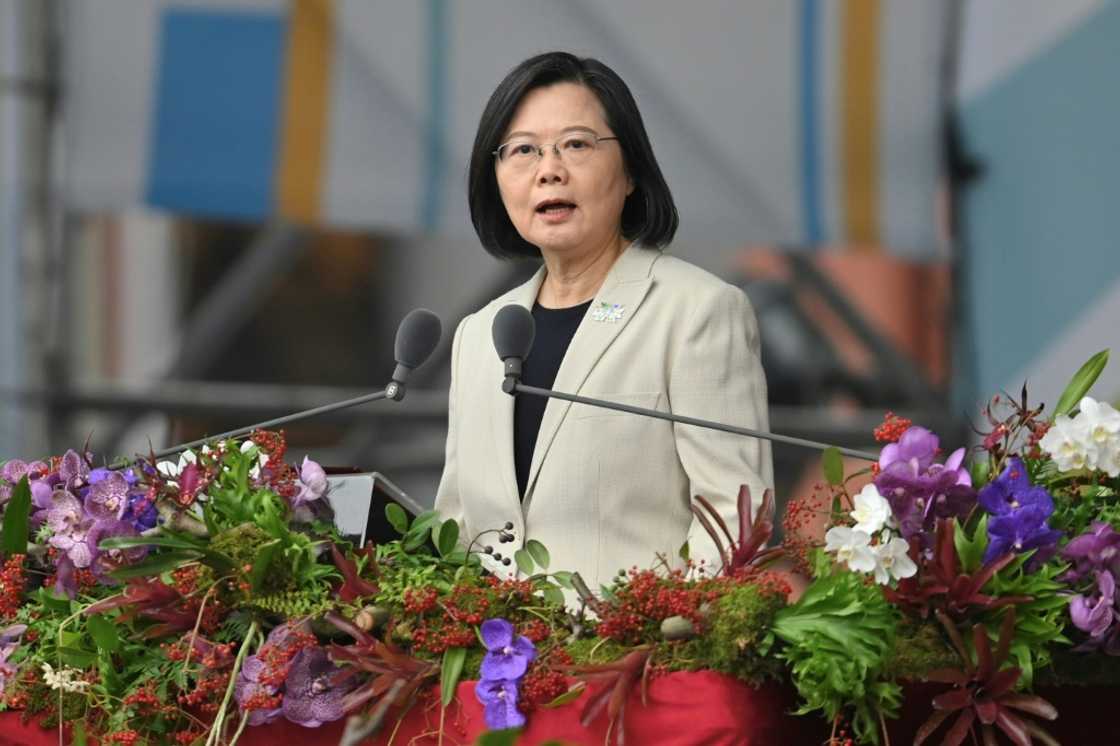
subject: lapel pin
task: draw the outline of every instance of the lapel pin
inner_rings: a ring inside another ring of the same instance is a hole
[[[620,304],[613,304],[601,301],[598,305],[592,308],[591,315],[592,320],[600,322],[609,322],[613,323],[622,319],[625,313],[625,307]]]

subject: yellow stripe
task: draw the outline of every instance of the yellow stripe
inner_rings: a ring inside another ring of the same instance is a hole
[[[331,63],[333,55],[335,0],[294,0],[291,6],[286,59],[285,84],[279,165],[276,184],[277,200],[281,216],[298,222],[314,222],[319,218],[325,160]]]
[[[843,69],[842,122],[843,196],[845,226],[848,241],[860,250],[875,250],[879,242],[879,165],[878,160],[879,114],[878,88],[879,84],[880,0],[847,0],[844,7],[842,27],[842,65]]]

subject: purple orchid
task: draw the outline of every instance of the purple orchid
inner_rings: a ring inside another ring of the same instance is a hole
[[[24,476],[28,477],[31,488],[34,493],[36,485],[46,487],[41,478],[49,471],[49,467],[42,461],[36,461],[29,463],[14,459],[5,463],[0,470],[0,506],[10,499],[13,488]]]
[[[477,699],[484,705],[484,717],[488,727],[492,729],[501,729],[523,727],[526,722],[526,717],[517,709],[518,693],[517,682],[504,679],[489,680],[483,679],[476,684],[475,691]]]
[[[532,642],[523,636],[516,635],[513,625],[505,619],[493,618],[485,621],[481,626],[481,636],[487,651],[480,668],[481,679],[475,687],[476,696],[485,707],[484,715],[487,725],[492,729],[519,727],[525,724],[525,718],[517,709],[518,683],[535,657],[536,650]]]
[[[301,465],[300,476],[300,490],[292,501],[293,507],[298,507],[319,499],[327,493],[329,485],[325,471],[318,463],[305,456]]]
[[[235,686],[235,699],[243,709],[250,700],[259,695],[270,697],[277,695],[279,687],[263,683],[259,680],[267,667],[258,655],[250,655],[244,661]],[[274,721],[281,717],[282,713],[281,707],[266,709],[256,709],[252,710],[247,721],[249,726],[257,726],[266,724]]]
[[[159,513],[154,501],[145,493],[130,494],[128,506],[122,518],[134,526],[137,530],[142,532],[155,527],[159,519]]]
[[[1057,543],[1063,533],[1050,528],[1047,522],[1054,509],[1053,499],[1045,489],[1031,484],[1025,465],[1020,458],[1012,457],[999,476],[981,490],[979,496],[980,505],[993,516],[988,525],[989,543],[983,561],[988,562],[1008,552],[1020,552],[1038,550],[1031,559],[1033,566],[1043,562],[1057,552]]]
[[[74,490],[87,483],[90,472],[89,466],[85,459],[71,448],[62,457],[58,472],[61,479],[67,489]]]
[[[480,671],[482,679],[491,680],[501,679],[514,680],[523,676],[536,654],[535,646],[527,637],[515,635],[513,625],[505,619],[495,618],[484,621],[481,627],[481,637],[488,651],[482,662]]]
[[[878,490],[888,501],[903,536],[908,539],[918,535],[932,546],[932,532],[938,519],[965,515],[975,503],[975,494],[967,469],[963,468],[964,448],[955,450],[943,464],[936,463],[939,441],[936,435],[924,428],[915,426],[907,429],[898,442],[889,444],[882,449],[879,462],[880,472],[874,481]]]
[[[97,550],[92,566],[97,576],[104,582],[112,571],[126,565],[134,563],[148,554],[148,547],[142,546],[125,549],[100,549],[99,544],[104,539],[115,537],[139,537],[139,532],[131,523],[121,520],[107,520],[94,523],[87,536],[89,544]]]
[[[3,696],[7,683],[16,676],[17,671],[13,665],[8,662],[9,657],[19,648],[19,637],[28,629],[26,625],[21,624],[9,626],[0,631],[0,697]]]
[[[65,489],[57,489],[52,496],[53,505],[48,511],[47,522],[53,534],[48,542],[53,546],[62,550],[76,568],[88,568],[94,560],[96,548],[89,540],[89,533],[94,522],[86,515],[81,502]]]
[[[1091,524],[1089,530],[1071,540],[1061,552],[1063,559],[1070,560],[1073,566],[1060,579],[1069,582],[1078,582],[1092,572],[1106,570],[1111,572],[1114,577],[1120,573],[1120,536],[1109,523],[1097,521]]]
[[[1070,601],[1070,615],[1074,625],[1089,635],[1091,648],[1102,641],[1117,617],[1114,607],[1116,584],[1113,575],[1106,570],[1097,574],[1098,592],[1089,596],[1077,595]]]
[[[130,486],[124,476],[117,472],[111,472],[95,482],[91,482],[91,486],[84,500],[84,506],[88,514],[97,520],[120,520],[128,506],[129,490]]]
[[[305,727],[318,727],[324,723],[337,720],[345,714],[344,700],[349,688],[334,683],[338,673],[344,670],[332,663],[323,647],[303,648],[292,661],[285,684],[285,691],[282,707],[285,718]]]

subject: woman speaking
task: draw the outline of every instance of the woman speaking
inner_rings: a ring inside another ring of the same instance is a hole
[[[762,430],[768,429],[766,389],[753,310],[742,291],[661,250],[672,241],[679,219],[632,94],[616,73],[599,61],[556,51],[524,60],[498,85],[481,116],[469,168],[469,206],[482,247],[498,258],[542,257],[543,265],[533,278],[463,319],[454,336],[446,461],[434,506],[443,517],[456,519],[467,542],[483,531],[511,526],[512,543],[485,542],[507,557],[531,538],[542,542],[552,554],[551,569],[578,571],[593,589],[623,568],[652,566],[659,554],[676,566],[680,547],[688,540],[691,558],[718,567],[716,548],[690,512],[691,495],[704,495],[733,526],[738,485],[749,484],[756,506],[772,480],[769,442],[578,404],[523,395],[514,398],[501,391],[503,367],[491,343],[492,320],[501,307],[515,303],[530,309],[536,325],[535,343],[523,366],[523,383]],[[486,566],[499,571],[504,567],[484,555]]]

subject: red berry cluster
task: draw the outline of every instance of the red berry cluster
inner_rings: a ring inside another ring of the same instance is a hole
[[[196,646],[203,652],[199,660],[204,667],[211,670],[220,670],[231,666],[234,659],[234,643],[208,643],[199,645],[200,639],[197,639]]]
[[[813,549],[820,545],[820,539],[823,535],[828,513],[826,506],[831,503],[831,495],[824,484],[817,483],[810,495],[791,499],[787,504],[783,518],[783,545],[787,556],[793,559],[798,568],[807,573],[810,567],[809,558]]]
[[[435,654],[441,654],[449,648],[460,647],[468,648],[474,646],[477,642],[477,637],[473,628],[462,623],[451,620],[445,622],[440,620],[433,620],[420,626],[412,632],[413,647]]]
[[[521,634],[535,644],[542,642],[550,637],[552,633],[551,627],[542,620],[534,618],[521,626]]]
[[[294,627],[289,630],[289,635],[279,643],[267,643],[261,647],[257,654],[258,658],[265,664],[265,668],[259,677],[260,684],[277,688],[283,685],[287,677],[291,662],[301,650],[318,645],[314,635]]]
[[[422,615],[435,608],[439,593],[434,587],[429,586],[418,589],[408,589],[404,592],[403,601],[406,612],[413,614]]]
[[[201,712],[209,714],[217,712],[221,700],[229,683],[229,674],[209,671],[196,680],[195,688],[188,693],[180,694],[177,699],[181,707],[197,707]]]
[[[175,731],[171,738],[177,743],[183,746],[187,746],[205,735],[205,731],[188,730]]]
[[[447,614],[452,620],[470,625],[479,625],[487,618],[491,605],[491,593],[484,589],[468,586],[455,586],[450,596],[444,599],[443,607]]]
[[[170,705],[166,705],[150,688],[144,687],[125,697],[123,701],[123,705],[135,707],[138,715],[147,716],[162,714],[169,714],[175,712],[176,708]]]
[[[280,467],[285,465],[283,460],[287,449],[286,437],[284,431],[268,431],[258,430],[251,433],[250,440],[257,445],[269,458],[264,468],[275,471]]]
[[[623,643],[634,644],[659,633],[658,626],[662,620],[674,616],[681,616],[691,620],[696,627],[702,628],[705,621],[700,611],[700,605],[717,599],[731,582],[726,578],[714,578],[694,582],[687,580],[682,570],[674,570],[667,577],[650,570],[639,570],[635,567],[628,572],[626,583],[615,590],[614,599],[600,611],[600,621],[597,631],[600,636]]]
[[[26,579],[23,566],[25,555],[21,554],[12,554],[0,568],[0,621],[13,617],[21,606],[22,596],[25,587]]]
[[[269,695],[265,690],[261,689],[241,703],[241,708],[246,711],[263,710],[273,710],[280,707],[283,700],[283,694],[278,693],[274,695]]]
[[[906,430],[912,426],[912,420],[902,417],[896,415],[892,412],[888,411],[885,415],[883,423],[874,429],[874,436],[877,442],[893,443],[898,441]]]
[[[103,743],[108,744],[118,743],[127,746],[132,746],[141,740],[141,736],[137,731],[129,729],[108,734],[104,738]]]
[[[181,595],[186,596],[195,593],[198,588],[198,584],[201,574],[201,565],[189,565],[178,568],[171,572],[172,580],[171,584]]]

